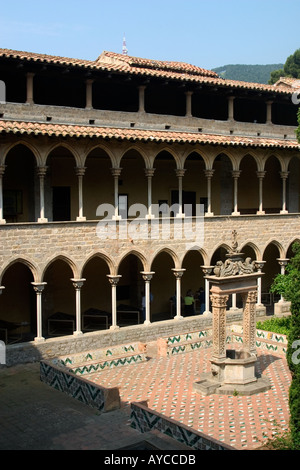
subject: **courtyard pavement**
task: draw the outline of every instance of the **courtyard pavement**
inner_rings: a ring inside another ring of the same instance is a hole
[[[259,352],[259,368],[261,373],[269,378],[272,386],[269,391],[246,397],[241,396],[213,395],[204,397],[192,390],[192,384],[200,379],[201,373],[210,370],[209,358],[211,350],[205,349],[164,358],[156,356],[154,344],[149,343],[149,361],[142,363],[116,368],[86,377],[106,387],[120,386],[121,409],[103,414],[48,386],[41,382],[39,376],[39,364],[28,364],[9,367],[0,366],[0,450],[116,450],[145,441],[161,449],[188,449],[179,443],[155,431],[143,434],[130,427],[130,402],[147,400],[149,407],[240,450],[253,450],[260,447],[279,430],[284,432],[288,427],[289,419],[288,394],[291,378],[285,357],[279,354]]]

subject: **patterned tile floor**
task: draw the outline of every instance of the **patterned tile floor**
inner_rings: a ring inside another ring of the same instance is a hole
[[[142,401],[147,400],[150,408],[230,445],[238,449],[251,450],[260,447],[279,430],[284,431],[288,429],[289,418],[288,391],[291,379],[285,356],[270,354],[258,350],[258,365],[259,371],[271,380],[271,389],[265,392],[246,397],[242,396],[213,395],[205,397],[192,390],[192,384],[200,379],[201,373],[209,371],[211,348],[196,351],[165,358],[154,355],[147,362],[113,369],[85,377],[106,387],[119,386],[121,399],[124,405],[134,401]]]

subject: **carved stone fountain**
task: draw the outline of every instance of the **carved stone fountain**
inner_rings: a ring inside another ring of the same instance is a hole
[[[263,274],[256,271],[255,263],[248,257],[244,262],[243,253],[238,252],[237,235],[233,230],[233,242],[224,262],[218,261],[213,271],[213,275],[205,276],[211,287],[210,292],[213,320],[213,350],[211,360],[211,372],[202,375],[201,380],[193,384],[194,390],[208,396],[213,393],[249,395],[270,389],[270,384],[267,378],[258,376],[256,369],[257,358],[256,349],[256,318],[257,280]],[[226,349],[226,306],[230,294],[241,294],[243,302],[243,347],[239,349]]]

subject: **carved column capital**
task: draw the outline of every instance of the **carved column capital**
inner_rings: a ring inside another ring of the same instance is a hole
[[[107,275],[107,277],[112,287],[113,286],[117,286],[117,285],[119,281],[122,276],[120,275]]]
[[[213,169],[205,169],[204,172],[206,177],[209,179],[213,177],[215,170]]]
[[[87,279],[74,279],[72,278],[71,280],[75,289],[78,290],[80,290],[81,289],[83,285],[86,280]]]
[[[144,281],[149,282],[150,282],[152,278],[155,273],[156,272],[148,272],[142,271],[141,273]]]
[[[177,279],[181,279],[183,275],[186,270],[187,269],[182,269],[172,268],[173,273],[176,278]]]
[[[183,177],[185,175],[186,169],[175,169],[176,176],[179,177]]]
[[[77,176],[84,176],[85,174],[86,167],[75,167],[75,171]]]
[[[121,173],[122,169],[123,168],[111,168],[111,170],[112,176],[117,177],[119,177]]]
[[[155,168],[145,168],[145,176],[149,178],[154,176]]]

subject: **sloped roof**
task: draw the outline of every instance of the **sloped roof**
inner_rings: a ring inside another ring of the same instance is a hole
[[[300,150],[300,144],[295,140],[276,139],[272,138],[217,135],[189,132],[149,130],[128,128],[121,128],[71,125],[47,123],[16,121],[10,121],[0,120],[0,134],[43,135],[59,137],[65,137],[115,139],[122,141],[141,142],[168,143],[184,143],[204,145],[214,145],[231,146],[254,147],[290,149]]]
[[[203,84],[210,84],[216,86],[227,87],[230,89],[243,89],[280,94],[291,94],[292,90],[284,84],[270,85],[248,82],[224,79],[220,78],[215,72],[198,67],[184,62],[162,61],[134,57],[105,51],[94,61],[41,54],[0,48],[0,58],[11,58],[36,63],[46,63],[50,64],[77,67],[85,69],[112,72],[116,72],[151,78],[154,77]]]

